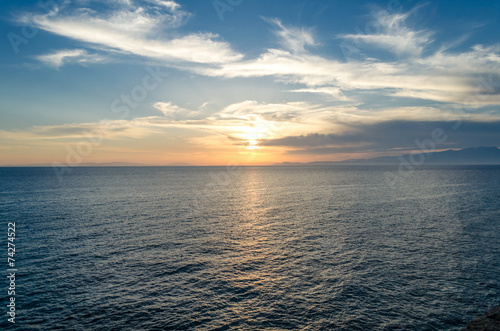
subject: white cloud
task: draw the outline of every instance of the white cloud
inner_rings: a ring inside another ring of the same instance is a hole
[[[432,32],[424,30],[416,31],[407,27],[405,22],[408,18],[417,8],[407,13],[403,13],[391,14],[384,10],[372,13],[376,21],[375,28],[379,30],[378,33],[368,34],[348,34],[340,35],[339,37],[353,41],[357,43],[366,43],[398,55],[415,56],[421,55],[424,47],[432,43]]]
[[[365,125],[369,126],[392,121],[435,121],[439,123],[456,120],[481,122],[500,121],[500,115],[488,114],[462,113],[450,108],[443,109],[432,107],[403,107],[377,111],[350,106],[325,107],[304,102],[274,103],[262,103],[250,100],[228,105],[215,114],[201,117],[198,110],[190,110],[175,105],[170,102],[158,103],[154,106],[167,116],[136,117],[130,120],[110,120],[92,123],[81,123],[31,127],[23,130],[8,131],[0,129],[0,140],[4,139],[14,144],[38,144],[42,146],[58,146],[63,149],[68,143],[78,142],[92,137],[96,140],[103,139],[107,142],[115,141],[126,147],[131,139],[152,139],[165,136],[172,137],[178,134],[197,145],[212,148],[217,146],[232,145],[248,146],[261,140],[278,139],[289,136],[307,135],[312,132],[327,134],[334,132],[338,135],[348,134],[353,126],[361,128]],[[194,119],[192,114],[198,114]]]
[[[202,113],[198,111],[192,111],[178,106],[169,102],[157,102],[152,106],[162,112],[165,117],[172,120],[183,120],[193,118],[198,116]]]
[[[230,62],[240,60],[243,56],[233,51],[228,43],[219,40],[217,35],[209,33],[201,33],[179,36],[171,30],[184,23],[189,14],[179,9],[179,5],[175,2],[157,0],[149,7],[123,5],[117,10],[112,10],[103,14],[99,13],[87,8],[72,9],[68,7],[62,6],[45,15],[25,15],[22,21],[31,23],[36,27],[56,34],[87,43],[92,47],[103,47],[120,52],[143,56],[147,58],[159,60],[165,64],[183,62],[189,62],[209,64]]]
[[[233,51],[230,44],[220,40],[217,35],[209,33],[178,35],[174,28],[183,23],[189,16],[177,3],[170,1],[148,0],[149,7],[123,3],[111,11],[99,14],[89,9],[74,10],[63,6],[46,15],[34,15],[29,19],[39,28],[86,43],[101,50],[106,49],[139,56],[206,76],[231,78],[240,77],[271,77],[282,82],[304,84],[305,88],[296,89],[291,92],[319,93],[327,95],[336,100],[347,102],[352,101],[341,92],[358,92],[357,100],[362,99],[362,94],[371,91],[379,91],[381,95],[399,98],[415,98],[448,103],[470,102],[471,97],[477,99],[475,107],[500,104],[498,86],[485,86],[477,93],[483,76],[492,77],[497,82],[500,75],[500,45],[486,46],[478,45],[465,52],[452,52],[446,45],[433,52],[423,50],[432,42],[432,31],[411,29],[406,23],[412,12],[393,14],[383,11],[374,14],[381,28],[379,33],[368,34],[342,35],[343,38],[365,42],[401,56],[390,61],[367,58],[355,60],[330,58],[312,51],[309,46],[318,46],[311,30],[287,26],[277,19],[265,19],[275,25],[281,49],[268,49],[253,59],[244,59],[242,54]],[[67,62],[92,61],[91,54],[61,52],[42,56],[38,58],[53,66],[57,67]]]
[[[214,114],[201,115],[200,110],[191,110],[176,106],[170,102],[155,103],[155,107],[164,113],[166,117],[156,117],[144,118],[150,125],[189,128],[219,133],[232,137],[242,137],[251,132],[259,132],[260,136],[273,137],[306,134],[310,132],[345,132],[351,125],[367,125],[389,121],[452,121],[456,120],[485,121],[500,121],[500,115],[476,113],[473,109],[466,109],[450,107],[431,107],[427,106],[399,107],[388,108],[381,110],[366,109],[360,104],[355,104],[335,106],[326,106],[303,102],[265,103],[252,100],[248,100],[228,105]]]
[[[288,92],[301,93],[308,93],[323,94],[329,96],[331,99],[341,101],[353,101],[353,100],[349,98],[344,94],[340,88],[336,87],[320,87],[318,88],[307,88],[292,90],[286,91]]]
[[[99,63],[106,62],[107,58],[103,56],[96,54],[89,54],[86,50],[80,49],[74,49],[70,50],[61,50],[48,54],[36,56],[38,60],[43,62],[52,67],[58,68],[65,64],[70,63],[84,64],[89,63]]]
[[[174,11],[180,8],[180,5],[173,1],[156,0],[152,0],[150,1],[159,5],[164,6],[171,10],[172,11]]]
[[[460,113],[450,107],[445,109],[433,107],[397,107],[380,111],[360,108],[361,104],[355,105],[326,107],[321,105],[304,102],[267,103],[248,100],[228,105],[214,114],[204,115],[200,113],[203,105],[196,111],[180,107],[170,102],[160,102],[153,105],[166,116],[139,117],[128,120],[109,120],[98,122],[29,127],[23,130],[0,130],[0,141],[4,141],[10,151],[22,148],[28,148],[34,152],[51,150],[58,151],[64,150],[68,147],[91,141],[95,146],[96,153],[127,155],[133,152],[150,153],[155,161],[167,148],[169,153],[173,152],[193,156],[196,160],[196,152],[210,153],[217,150],[233,155],[238,148],[260,148],[260,154],[277,155],[284,152],[307,153],[294,145],[280,145],[275,142],[318,137],[347,137],[345,141],[329,141],[327,146],[338,148],[333,152],[364,150],[372,145],[370,133],[364,133],[364,128],[378,129],[391,145],[381,145],[381,148],[393,148],[391,131],[384,131],[379,128],[395,128],[390,124],[400,121],[410,127],[414,121],[442,124],[446,121],[476,121],[478,127],[492,121],[500,121],[500,116],[494,114]],[[349,142],[349,137],[353,135],[353,130],[361,134],[361,138],[354,145]],[[411,142],[407,146],[412,146],[415,130],[405,136],[399,137]],[[309,152],[317,154],[332,154],[332,151],[318,149]],[[420,134],[429,134],[423,130]]]
[[[314,54],[303,47],[307,42],[301,33],[288,32],[301,30],[286,27],[280,23],[282,41],[286,40],[286,49],[269,49],[256,58],[224,64],[214,67],[198,67],[191,69],[202,75],[229,77],[260,77],[269,76],[284,82],[305,84],[308,88],[295,90],[294,92],[329,93],[341,101],[342,97],[338,90],[363,92],[379,90],[382,95],[417,98],[448,103],[457,103],[470,102],[470,98],[475,98],[478,107],[500,103],[499,90],[498,86],[484,86],[478,96],[478,87],[485,76],[497,81],[500,74],[500,45],[486,46],[478,45],[465,52],[449,52],[443,48],[428,55],[423,55],[423,48],[430,43],[431,32],[423,31],[414,31],[404,25],[404,21],[410,14],[396,14],[392,15],[382,12],[379,19],[386,32],[375,35],[361,35],[367,40],[371,40],[379,46],[399,54],[412,55],[393,61],[384,61],[372,59],[341,61]],[[312,38],[309,43],[315,43]]]
[[[263,19],[275,25],[280,29],[274,31],[279,38],[279,40],[284,48],[294,53],[304,52],[306,46],[313,46],[317,44],[314,39],[311,29],[301,29],[297,28],[285,27],[279,19],[269,19],[265,18]]]

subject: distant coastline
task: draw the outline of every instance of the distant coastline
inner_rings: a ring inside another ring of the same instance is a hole
[[[409,158],[418,159],[422,165],[500,165],[500,149],[496,147],[475,147],[456,150],[452,149],[440,152],[422,153],[404,154],[396,156],[385,156],[363,159],[351,159],[340,161],[316,161],[304,163],[298,162],[288,162],[276,163],[269,165],[250,165],[253,166],[284,166],[339,165],[396,165],[400,164]],[[136,163],[122,162],[109,162],[105,163],[89,162],[74,165],[70,164],[66,166],[73,167],[160,167],[164,166],[195,167],[205,165],[196,165],[185,163],[173,163],[162,165],[152,165]],[[49,163],[42,163],[38,164],[14,165],[12,164],[0,165],[0,167],[52,167],[53,165]],[[227,165],[217,165],[221,167]]]
[[[496,147],[476,147],[474,148],[468,148],[457,150],[448,150],[439,152],[423,153],[406,154],[395,156],[386,156],[364,159],[352,159],[341,161],[318,161],[306,163],[292,162],[284,162],[275,165],[293,166],[294,165],[397,165],[411,158],[419,160],[419,163],[433,165],[500,165],[500,149]]]

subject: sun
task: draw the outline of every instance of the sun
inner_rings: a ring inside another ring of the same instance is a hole
[[[251,140],[248,140],[248,146],[247,144],[246,148],[251,150],[258,149],[261,147],[257,146],[258,141],[253,139],[249,139]]]
[[[263,140],[268,139],[273,135],[273,130],[270,129],[270,124],[264,121],[260,120],[253,120],[252,125],[239,127],[238,130],[239,131],[235,136],[241,139],[243,145],[245,149],[250,150],[257,150],[263,148],[261,144]]]

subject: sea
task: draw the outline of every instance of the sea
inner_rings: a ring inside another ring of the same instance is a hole
[[[17,330],[461,330],[475,317],[500,304],[500,166],[420,166],[403,172],[396,166],[358,166],[181,167],[73,167],[61,174],[50,168],[0,168],[0,202],[1,232],[0,269],[3,274],[0,328]],[[12,278],[14,272],[15,294],[9,294]],[[14,222],[15,239],[9,240],[12,226]]]

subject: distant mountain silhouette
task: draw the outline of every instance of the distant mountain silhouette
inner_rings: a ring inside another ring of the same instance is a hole
[[[285,162],[278,165],[352,165],[356,164],[363,165],[383,165],[400,164],[404,160],[416,160],[416,162],[424,164],[451,164],[464,165],[468,164],[472,165],[493,164],[500,164],[500,149],[496,147],[477,147],[473,148],[467,148],[459,150],[448,150],[439,152],[425,153],[406,154],[398,156],[387,156],[365,159],[353,159],[341,161],[319,161],[307,163]]]

